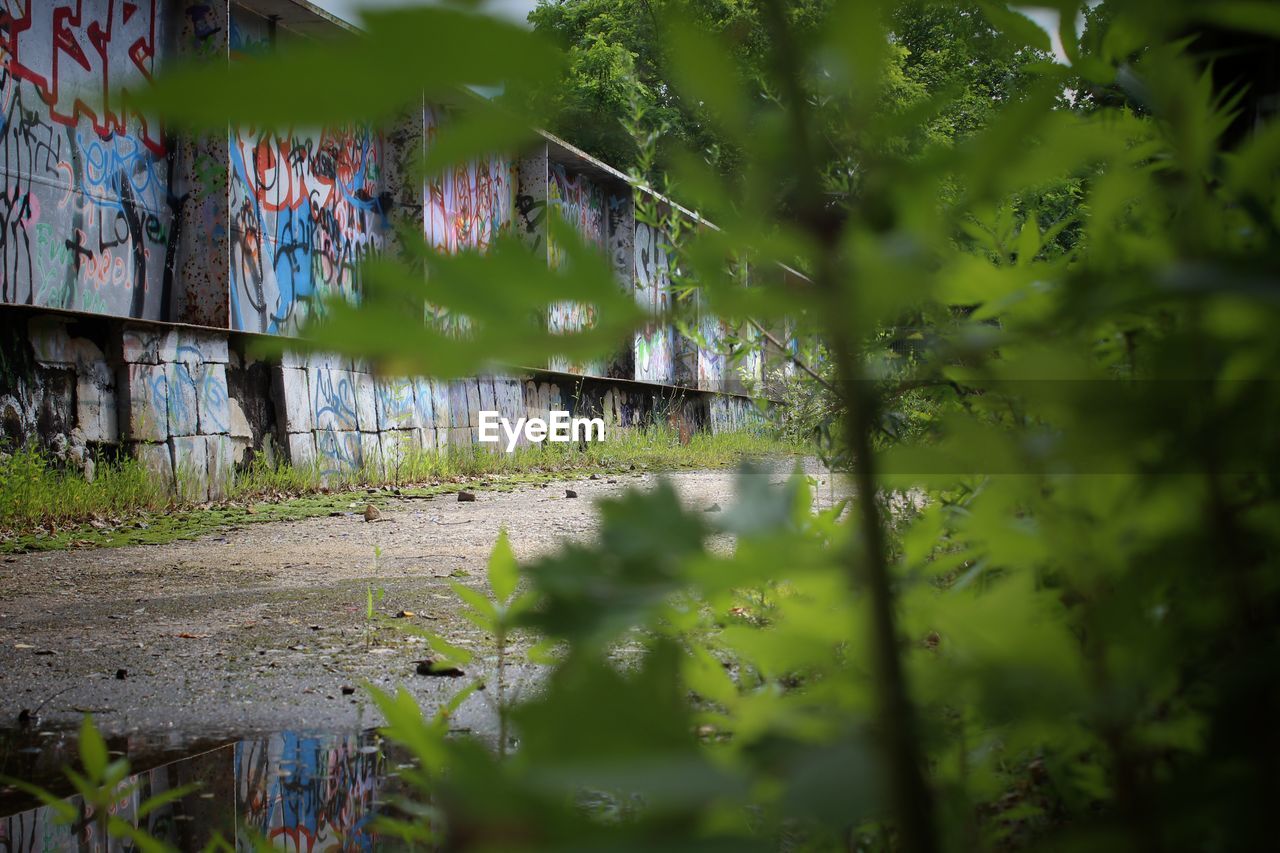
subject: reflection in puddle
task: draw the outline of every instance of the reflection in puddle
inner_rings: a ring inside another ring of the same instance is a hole
[[[122,790],[134,789],[111,806],[110,813],[146,830],[153,837],[182,850],[201,849],[214,834],[237,839],[236,849],[252,850],[251,837],[262,839],[275,848],[300,851],[373,850],[377,839],[370,825],[387,779],[382,740],[372,732],[339,735],[286,732],[228,743],[140,771],[127,780]],[[106,838],[78,794],[65,798],[80,814],[74,824],[60,823],[52,806],[29,807],[0,819],[0,851],[109,851],[134,849],[129,841]],[[139,817],[139,804],[168,790],[191,783],[201,785],[197,791]],[[7,755],[3,772],[28,778],[12,766]],[[130,755],[135,767],[145,763]],[[36,780],[53,787],[50,780]]]

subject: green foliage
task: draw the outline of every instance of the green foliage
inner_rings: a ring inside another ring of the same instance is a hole
[[[1272,38],[1278,19],[1272,6],[1108,0],[1083,40],[1074,35],[1076,4],[1062,4],[1067,65],[1029,61],[1045,48],[1043,34],[1010,9],[983,2],[985,23],[915,5],[919,29],[903,26],[898,7],[852,2],[796,6],[771,0],[757,4],[695,4],[661,55],[635,55],[642,83],[649,64],[699,119],[698,133],[673,134],[672,174],[720,228],[699,230],[681,245],[681,261],[715,315],[798,321],[827,346],[839,407],[834,454],[848,465],[855,491],[850,505],[812,514],[799,481],[782,490],[744,479],[742,504],[717,519],[681,506],[668,488],[603,503],[600,537],[527,567],[531,603],[521,618],[564,651],[543,693],[510,711],[519,748],[506,759],[424,721],[405,693],[381,702],[393,735],[412,745],[421,763],[422,824],[456,848],[583,849],[1115,848],[1261,848],[1269,843],[1280,594],[1280,526],[1275,259],[1280,216],[1276,131],[1254,94],[1217,82],[1195,39],[1210,24]],[[454,373],[540,351],[605,355],[605,340],[547,340],[526,315],[553,293],[592,303],[617,290],[611,275],[586,255],[561,279],[513,251],[496,258],[432,259],[431,288],[477,317],[492,354],[422,331],[420,278],[379,263],[367,303],[325,328],[323,346]],[[929,413],[928,442],[877,443],[898,392]],[[808,285],[740,288],[726,259],[803,269]],[[608,12],[630,39],[648,5],[599,3],[546,6],[538,13],[559,28],[558,11]],[[1228,136],[1237,112],[1251,107],[1261,126],[1241,142]],[[912,356],[886,368],[886,342],[912,338]],[[1063,97],[1068,87],[1104,94],[1075,110]],[[206,84],[187,78],[190,113],[197,112]],[[263,67],[264,81],[291,79],[283,60]],[[476,597],[471,608],[488,625],[498,605]],[[372,31],[368,51],[402,43]],[[621,310],[600,329],[634,322]],[[567,18],[568,48],[584,51]]]

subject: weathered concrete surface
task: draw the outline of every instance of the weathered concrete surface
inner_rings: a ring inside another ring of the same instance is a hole
[[[480,491],[475,503],[459,503],[451,496],[394,500],[383,509],[381,521],[366,523],[361,502],[343,516],[251,526],[189,543],[4,557],[0,571],[0,727],[12,725],[21,711],[42,705],[43,726],[75,725],[84,711],[92,711],[103,730],[114,734],[176,731],[190,735],[239,734],[288,728],[347,729],[380,723],[361,691],[345,697],[340,688],[368,681],[384,687],[406,684],[428,707],[446,699],[465,681],[415,675],[413,662],[428,655],[422,641],[392,628],[372,629],[364,619],[368,585],[387,590],[378,612],[414,611],[412,619],[394,620],[440,633],[455,643],[485,649],[488,642],[460,616],[450,580],[483,588],[486,559],[501,527],[506,527],[520,559],[550,552],[566,540],[591,538],[599,522],[593,500],[631,487],[651,489],[658,475],[635,473],[606,479],[571,482],[580,499],[566,499],[563,482],[500,493]],[[668,475],[688,507],[732,506],[734,471],[682,471]],[[487,731],[493,720],[489,699],[482,692],[468,699],[455,720],[458,727]],[[819,479],[816,504],[828,507],[833,496],[828,475],[813,462],[806,470]],[[792,463],[777,463],[769,481],[782,482]],[[537,677],[534,667],[516,667],[524,679]]]

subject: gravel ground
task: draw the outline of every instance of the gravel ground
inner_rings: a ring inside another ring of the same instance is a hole
[[[652,489],[659,475],[640,472],[609,479],[568,481],[504,492],[479,491],[475,503],[461,503],[452,495],[426,499],[391,499],[375,522],[366,522],[361,504],[336,517],[251,525],[196,540],[164,545],[10,555],[0,563],[0,727],[15,725],[22,710],[39,711],[39,727],[54,728],[77,724],[90,711],[106,734],[201,738],[303,728],[332,730],[362,728],[382,721],[358,687],[366,680],[384,687],[404,684],[429,708],[459,689],[459,679],[415,675],[415,661],[428,656],[423,641],[390,627],[371,628],[365,617],[368,585],[387,591],[377,610],[389,616],[405,609],[415,614],[405,620],[471,647],[485,647],[486,640],[459,615],[450,580],[482,587],[486,559],[503,526],[522,561],[555,550],[563,541],[590,538],[598,525],[593,500],[631,488]],[[735,472],[715,470],[666,473],[689,508],[732,505]],[[457,728],[489,731],[494,716],[483,692],[469,698],[454,719]],[[825,507],[834,496],[830,476],[811,460],[805,470],[819,480],[814,503]],[[524,687],[537,678],[537,667],[516,667]],[[768,477],[781,481],[792,463],[777,463]],[[578,492],[578,499],[565,498],[566,486]]]

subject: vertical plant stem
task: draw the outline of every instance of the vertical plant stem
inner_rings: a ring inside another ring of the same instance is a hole
[[[764,6],[774,38],[774,59],[782,94],[788,110],[797,171],[795,201],[798,218],[821,249],[814,261],[814,286],[827,302],[828,329],[839,385],[846,406],[845,439],[852,462],[859,533],[845,557],[850,583],[866,592],[871,614],[870,648],[877,706],[876,730],[882,746],[890,785],[890,801],[901,849],[914,853],[932,853],[938,848],[932,795],[923,777],[923,762],[901,660],[884,526],[877,498],[875,462],[871,443],[878,405],[876,392],[865,376],[851,327],[858,310],[845,283],[848,272],[842,261],[841,239],[845,217],[826,203],[814,164],[820,162],[811,143],[806,95],[800,82],[801,61],[793,42],[783,0],[771,0]]]

